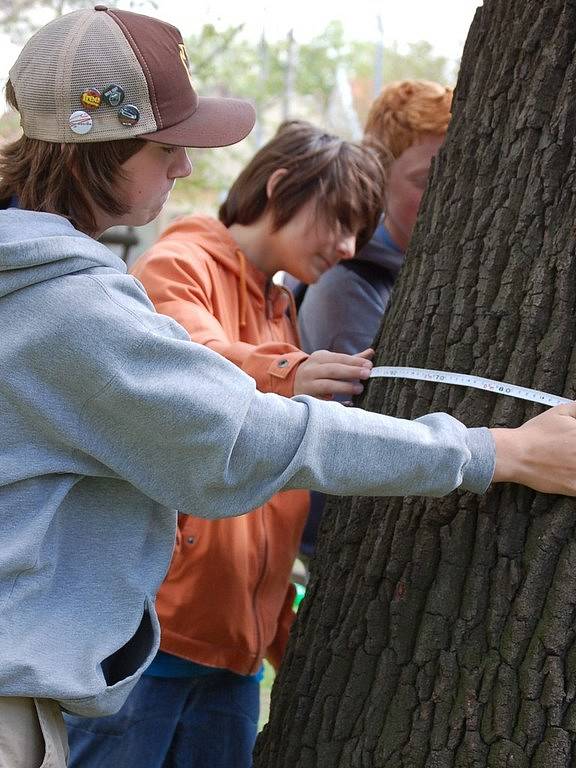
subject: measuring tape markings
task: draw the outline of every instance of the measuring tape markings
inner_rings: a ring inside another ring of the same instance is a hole
[[[370,378],[402,378],[440,383],[450,384],[474,388],[538,403],[549,406],[573,402],[572,400],[536,390],[476,376],[458,373],[420,368],[379,366],[372,369]]]

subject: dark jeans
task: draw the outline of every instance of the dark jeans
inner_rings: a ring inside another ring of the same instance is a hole
[[[224,670],[193,678],[166,678],[143,676],[118,714],[107,717],[90,719],[66,715],[70,748],[69,768],[250,768],[259,715],[259,682],[253,678],[240,676]]]

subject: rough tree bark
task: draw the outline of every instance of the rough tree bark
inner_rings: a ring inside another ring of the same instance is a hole
[[[573,500],[536,494],[516,486],[499,486],[482,498],[458,492],[443,500],[354,498],[336,500],[326,514],[312,580],[273,693],[270,722],[256,746],[255,768],[525,768],[568,768],[576,763],[576,506]],[[575,237],[576,215],[576,0],[487,0],[476,16],[465,48],[449,138],[435,165],[409,256],[381,330],[377,363],[468,372],[572,397],[576,389],[576,278]],[[483,424],[514,426],[542,410],[539,406],[474,390],[422,382],[373,380],[361,404],[368,409],[410,418],[435,410],[447,411],[471,426]]]

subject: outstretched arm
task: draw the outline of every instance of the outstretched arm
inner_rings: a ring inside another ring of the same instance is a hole
[[[29,355],[30,392],[42,391],[42,398],[28,397],[26,414],[42,438],[64,445],[87,477],[120,477],[163,505],[209,518],[243,514],[285,488],[307,488],[333,494],[383,496],[421,495],[440,496],[458,488],[482,493],[493,480],[519,482],[539,490],[576,496],[576,403],[556,408],[514,430],[469,429],[447,414],[431,414],[411,422],[343,406],[304,395],[289,399],[256,391],[254,381],[216,353],[189,341],[177,323],[154,313],[146,297],[129,277],[106,273],[100,276],[75,276],[76,292],[60,297],[55,282],[53,304],[59,315],[59,337],[23,336],[18,354],[23,360]],[[19,381],[7,372],[3,386],[7,392],[12,384],[20,397]],[[31,456],[26,465],[29,472],[40,473]],[[59,366],[54,366],[55,343],[59,342]],[[57,461],[51,471],[63,471]]]

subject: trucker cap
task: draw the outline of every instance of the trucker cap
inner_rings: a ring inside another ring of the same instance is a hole
[[[189,147],[208,147],[225,146],[240,141],[251,131],[255,120],[254,108],[247,102],[236,99],[199,97],[194,88],[187,54],[179,29],[152,17],[98,5],[93,9],[80,10],[65,15],[47,24],[27,42],[9,74],[15,94],[25,136],[50,142],[66,143],[107,141],[137,137],[161,143]]]

